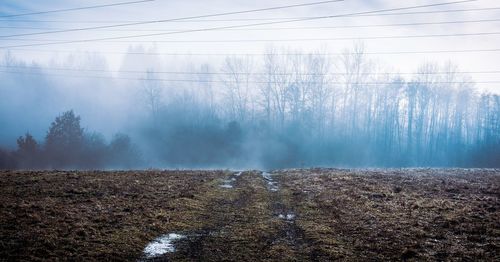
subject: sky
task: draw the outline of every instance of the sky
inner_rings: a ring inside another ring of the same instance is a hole
[[[237,25],[274,21],[279,20],[241,20],[249,19],[288,18],[336,15],[453,1],[432,1],[346,0],[317,5],[199,19],[195,21],[182,21],[49,34],[0,38],[0,52],[8,52],[25,61],[46,64],[69,55],[74,51],[81,52],[85,51],[96,52],[104,56],[110,69],[119,69],[123,62],[125,52],[133,46],[160,53],[179,53],[202,54],[189,56],[194,61],[210,61],[218,57],[205,54],[228,53],[261,53],[271,46],[293,50],[309,51],[320,50],[336,54],[362,40],[367,52],[389,52],[494,49],[500,45],[500,35],[485,35],[442,37],[425,37],[382,39],[365,39],[370,37],[393,36],[485,33],[498,32],[500,21],[404,26],[372,26],[379,25],[500,19],[500,9],[479,11],[373,16],[344,17],[212,31],[130,38],[115,40],[5,48],[9,46],[122,36]],[[66,1],[60,0],[26,1],[3,0],[0,5],[0,35],[4,36],[29,33],[119,24],[131,22],[167,19],[314,2],[310,0],[240,1],[215,0],[209,1],[177,0],[158,0],[126,5],[53,13],[8,17],[9,15],[115,3],[127,1]],[[499,60],[500,52],[468,52],[464,53],[397,54],[369,55],[386,67],[393,68],[400,72],[412,72],[421,64],[427,62],[443,63],[449,61],[457,64],[462,71],[480,71],[500,69]],[[480,0],[470,2],[407,10],[398,12],[433,11],[500,7],[496,0]],[[500,80],[496,74],[473,74],[476,82]],[[477,83],[477,87],[498,93],[495,84]],[[285,41],[291,39],[316,39],[300,41]],[[326,40],[332,38],[349,38],[345,40]],[[304,27],[324,27],[328,28],[304,29]],[[368,25],[373,27],[351,27]]]

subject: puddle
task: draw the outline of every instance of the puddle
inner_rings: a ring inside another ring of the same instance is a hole
[[[148,244],[145,248],[143,252],[145,257],[148,258],[154,258],[162,255],[167,253],[174,252],[175,248],[173,242],[180,239],[185,238],[185,236],[183,235],[178,234],[174,233],[170,233],[170,234],[163,235],[155,239]]]
[[[272,179],[271,174],[266,172],[262,172],[262,175],[264,179],[268,181],[272,181]]]
[[[219,186],[222,188],[232,189],[233,187],[233,185],[229,184],[223,184]]]
[[[278,186],[277,182],[273,181],[271,174],[266,172],[262,172],[262,177],[266,180],[267,184],[269,190],[274,192],[278,191]]]
[[[231,189],[233,188],[233,187],[232,183],[236,181],[236,178],[235,177],[231,177],[230,179],[223,180],[223,184],[219,186],[222,188]],[[237,173],[232,176],[240,176],[241,174],[241,172]]]
[[[286,221],[291,221],[295,219],[295,214],[291,213],[289,213],[285,215],[284,214],[280,214],[277,216],[281,219],[288,220]]]

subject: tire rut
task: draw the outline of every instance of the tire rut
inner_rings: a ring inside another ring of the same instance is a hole
[[[286,252],[283,257],[276,259],[287,260],[294,258],[293,260],[306,260],[309,256],[303,251],[307,250],[307,242],[303,230],[296,224],[297,215],[291,205],[287,200],[286,190],[276,181],[272,178],[272,175],[267,174],[262,176],[266,182],[274,187],[268,187],[270,195],[271,205],[273,215],[278,218],[280,222],[278,225],[278,233],[272,243],[273,246]],[[275,188],[278,188],[282,190],[272,190]]]
[[[231,174],[219,184],[213,186],[213,190],[206,197],[206,210],[200,216],[200,228],[189,232],[183,232],[185,237],[174,242],[176,251],[150,261],[177,261],[181,260],[200,261],[214,261],[227,260],[231,261],[278,260],[306,260],[310,257],[305,250],[308,250],[304,232],[296,223],[297,216],[287,198],[288,192],[281,187],[272,174],[255,171]]]
[[[266,188],[261,185],[258,172],[245,172],[230,175],[227,179],[222,181],[222,185],[231,185],[222,187],[218,184],[213,186],[213,190],[206,198],[206,204],[205,212],[199,216],[201,225],[198,230],[185,233],[186,237],[175,242],[175,252],[169,253],[154,261],[175,261],[179,260],[202,261],[213,261],[228,260],[249,261],[258,258],[262,255],[270,244],[269,239],[276,233],[269,222],[273,217],[267,205],[268,198]]]

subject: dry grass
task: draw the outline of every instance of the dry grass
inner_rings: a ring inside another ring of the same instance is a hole
[[[273,176],[279,187],[277,193],[269,190],[259,171],[248,171],[237,177],[230,171],[48,172],[0,172],[0,252],[0,260],[138,260],[148,242],[162,234],[173,232],[184,234],[188,237],[176,243],[176,251],[163,258],[170,260],[239,261],[262,260],[274,261],[313,260],[327,261],[333,259],[364,260],[497,260],[500,256],[500,170],[437,170],[433,169],[399,170],[358,170],[312,169],[276,171]],[[219,187],[230,176],[236,178],[231,189]],[[278,214],[296,214],[293,220],[280,219]]]

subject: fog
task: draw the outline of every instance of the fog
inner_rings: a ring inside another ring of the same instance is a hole
[[[119,70],[110,70],[105,56],[95,53],[76,53],[51,59],[47,64],[29,63],[7,52],[1,60],[0,144],[2,148],[0,165],[4,168],[80,168],[87,169],[110,168],[251,168],[264,169],[321,166],[364,167],[450,166],[471,167],[500,167],[500,98],[497,94],[476,90],[473,78],[452,62],[422,64],[411,72],[400,72],[396,66],[384,64],[365,55],[364,43],[356,42],[333,55],[326,55],[324,50],[306,53],[301,50],[269,46],[258,56],[229,56],[207,61],[192,61],[187,57],[170,58],[154,55],[155,50],[138,46],[129,48],[130,55],[125,55]],[[137,56],[136,52],[150,52],[154,54]]]

